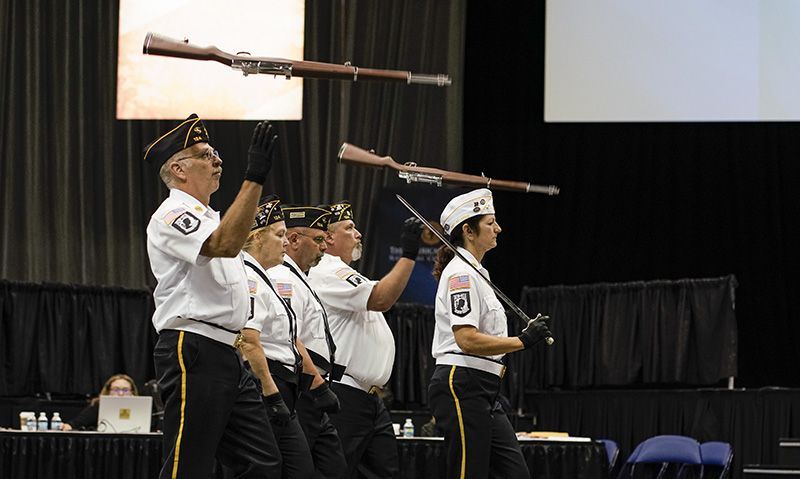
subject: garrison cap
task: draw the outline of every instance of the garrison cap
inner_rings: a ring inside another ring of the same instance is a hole
[[[306,227],[326,230],[332,215],[329,205],[308,206],[296,205],[282,205],[281,209],[284,216],[287,228],[298,227]]]
[[[280,200],[277,195],[271,194],[261,199],[251,229],[253,231],[284,220],[280,205]]]
[[[202,121],[197,115],[193,113],[185,120],[146,146],[143,152],[143,159],[153,165],[161,166],[167,160],[176,153],[197,143],[210,141],[210,137]]]
[[[342,200],[338,202],[330,205],[330,209],[332,214],[329,223],[335,223],[341,221],[348,220],[352,220],[354,216],[351,203],[346,200]]]
[[[454,198],[445,206],[440,218],[440,223],[448,235],[452,234],[452,230],[462,222],[475,216],[491,214],[495,214],[492,193],[489,189],[484,188],[477,189]]]

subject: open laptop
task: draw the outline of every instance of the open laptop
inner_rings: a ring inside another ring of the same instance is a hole
[[[148,396],[100,396],[99,405],[97,431],[108,433],[150,433],[151,419],[152,397]]]

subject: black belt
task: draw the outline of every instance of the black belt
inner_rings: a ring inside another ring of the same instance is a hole
[[[182,318],[180,319],[185,319],[193,321],[202,323],[215,328],[234,334],[239,334],[240,331],[236,330],[232,330],[228,329],[216,324],[206,321],[193,318]]]
[[[298,376],[298,372],[293,372],[289,369],[294,369],[291,365],[287,365],[281,362],[267,358],[267,362],[270,370],[270,374],[295,385],[298,385],[299,380]]]

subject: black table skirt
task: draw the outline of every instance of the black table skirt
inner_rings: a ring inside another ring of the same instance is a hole
[[[0,431],[0,477],[6,478],[47,479],[51,478],[68,479],[110,478],[131,479],[149,479],[158,477],[162,455],[162,438],[160,434],[138,435],[67,432],[34,432]],[[599,479],[606,478],[607,460],[602,444],[594,442],[572,443],[540,442],[522,442],[522,450],[533,478],[541,479],[548,478]],[[398,442],[402,479],[440,478],[445,476],[444,446],[442,441],[402,438]]]
[[[157,478],[160,467],[162,454],[162,436],[158,434],[143,435],[64,432],[20,432],[0,431],[0,477],[33,479],[38,478],[80,479],[89,478],[118,478],[122,479]]]
[[[607,477],[608,462],[604,446],[598,442],[566,442],[522,441],[521,448],[532,477],[538,479],[548,478],[557,479],[563,478],[578,479],[602,479]],[[443,440],[411,439],[399,438],[398,443],[399,455],[402,479],[436,479],[446,477],[446,461]]]

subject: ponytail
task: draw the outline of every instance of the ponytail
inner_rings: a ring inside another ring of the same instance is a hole
[[[463,225],[467,224],[471,230],[477,235],[479,234],[479,225],[481,218],[486,215],[476,215],[460,223],[454,228],[450,234],[450,241],[455,246],[464,246],[463,229]],[[432,274],[437,281],[440,280],[442,272],[450,261],[455,257],[455,253],[443,244],[437,251],[434,265],[432,270]]]

